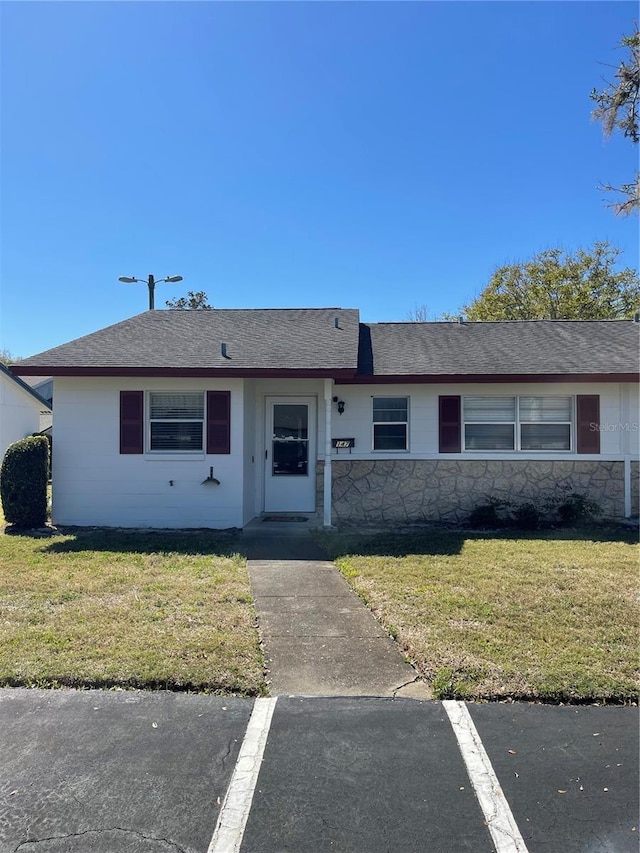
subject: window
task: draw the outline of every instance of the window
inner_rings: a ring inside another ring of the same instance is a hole
[[[464,397],[463,406],[465,450],[513,450],[515,441],[516,399],[512,397],[474,397]]]
[[[408,397],[373,397],[373,450],[407,450],[408,402]]]
[[[519,397],[520,438],[520,450],[570,450],[571,443],[572,399],[568,396],[563,397]]]
[[[465,450],[484,450],[507,451],[511,450],[534,451],[558,451],[571,449],[572,400],[570,396],[483,397],[471,396],[463,399],[464,441]]]
[[[204,417],[204,396],[203,392],[183,393],[149,392],[149,450],[154,451],[203,451]]]

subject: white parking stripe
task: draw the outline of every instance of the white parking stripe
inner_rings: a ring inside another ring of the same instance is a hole
[[[277,698],[257,698],[256,699],[234,770],[220,812],[215,830],[208,848],[208,853],[239,853],[266,744],[268,734]]]
[[[519,830],[466,705],[462,701],[444,700],[442,704],[448,716],[454,732],[472,784],[483,812],[496,849],[496,853],[527,853],[527,848]]]

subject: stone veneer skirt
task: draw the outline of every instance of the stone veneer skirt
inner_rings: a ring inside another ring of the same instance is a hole
[[[623,461],[451,460],[406,460],[332,460],[333,478],[332,491],[333,521],[338,524],[438,521],[457,522],[466,519],[474,507],[492,497],[539,504],[568,490],[578,492],[597,502],[606,518],[624,518],[624,465]],[[632,514],[638,514],[638,462],[632,462]],[[322,507],[322,463],[318,464],[318,508]]]

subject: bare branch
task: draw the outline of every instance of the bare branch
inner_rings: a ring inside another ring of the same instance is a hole
[[[609,137],[618,129],[625,138],[629,138],[636,145],[640,140],[639,118],[640,102],[640,31],[636,22],[633,34],[621,38],[620,46],[629,50],[629,58],[621,62],[615,73],[613,82],[607,82],[607,87],[600,93],[594,88],[589,96],[597,105],[592,112],[592,119],[601,121],[605,137]],[[634,211],[640,211],[640,196],[637,176],[635,182],[624,184],[618,188],[602,183],[599,188],[604,191],[617,193],[627,197],[621,201],[615,201],[607,205],[619,215],[627,216]]]

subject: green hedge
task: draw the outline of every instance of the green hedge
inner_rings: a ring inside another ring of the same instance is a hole
[[[20,528],[42,527],[47,521],[47,490],[49,463],[49,444],[45,436],[32,436],[15,442],[7,449],[0,470],[0,495],[5,521]]]

